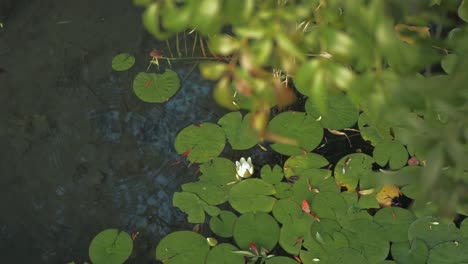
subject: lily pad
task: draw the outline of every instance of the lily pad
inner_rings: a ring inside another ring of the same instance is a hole
[[[223,129],[229,142],[234,150],[241,150],[248,149],[256,145],[258,141],[258,138],[256,133],[251,126],[251,114],[247,114],[243,119],[240,112],[232,112],[225,115],[220,119],[219,119],[218,123]]]
[[[266,260],[265,263],[268,264],[297,264],[299,263],[295,260],[294,259],[283,256],[277,256]]]
[[[335,219],[341,215],[346,214],[347,204],[343,197],[339,193],[333,192],[321,192],[315,196],[312,200],[311,205],[311,210],[320,218],[324,218]]]
[[[206,261],[202,263],[209,264],[243,264],[245,263],[244,256],[240,255],[233,252],[239,249],[231,244],[224,243],[218,245],[212,249],[211,250],[208,255]]]
[[[205,220],[205,214],[204,209],[208,204],[200,199],[196,194],[185,192],[175,192],[173,199],[173,206],[177,207],[188,215],[188,222],[193,223],[203,223]]]
[[[311,151],[319,145],[323,136],[323,128],[319,123],[309,116],[301,112],[283,112],[272,119],[269,124],[269,131],[278,137],[280,137],[287,141],[291,141],[291,144],[279,143],[275,143],[271,145],[274,150],[284,155],[288,155],[290,156],[303,154]]]
[[[227,186],[227,184],[237,180],[235,176],[236,174],[236,167],[234,163],[227,159],[218,157],[211,160],[200,165],[200,171],[202,174],[199,179],[204,182],[209,182],[221,186]]]
[[[393,258],[397,263],[408,264],[425,264],[427,259],[429,251],[427,245],[422,241],[418,239],[411,241],[411,245],[408,241],[402,242],[393,243],[391,249],[391,253]]]
[[[199,125],[191,125],[185,128],[181,131],[178,134],[175,141],[175,148],[178,153],[184,156],[186,156],[189,161],[200,163],[206,162],[218,156],[223,151],[225,144],[225,138],[224,131],[217,125],[210,123],[203,123]]]
[[[161,261],[166,264],[181,264],[204,263],[209,251],[209,246],[204,237],[197,233],[190,231],[177,231],[168,235],[161,240],[156,249],[156,259]]]
[[[235,221],[237,220],[237,216],[233,213],[229,211],[221,211],[219,215],[210,219],[209,225],[211,230],[217,235],[221,237],[232,237],[233,230]]]
[[[385,140],[376,145],[373,152],[373,156],[377,164],[384,167],[388,162],[390,169],[394,170],[399,169],[406,165],[408,158],[408,153],[405,147],[399,141],[393,140]]]
[[[367,258],[363,255],[357,250],[350,248],[342,248],[336,250],[333,255],[329,257],[328,262],[329,263],[336,263],[351,264],[358,263],[362,264],[369,263],[376,263],[365,259]]]
[[[314,220],[310,215],[305,214],[301,214],[299,217],[295,217],[290,221],[285,222],[281,228],[279,244],[284,250],[290,254],[298,255],[302,247],[302,243],[306,237],[310,237],[310,228]]]
[[[168,101],[180,88],[180,81],[177,73],[171,70],[167,69],[163,74],[159,74],[151,73],[140,72],[135,78],[133,82],[133,89],[138,98],[145,102],[152,103],[160,103]]]
[[[284,199],[289,198],[293,195],[292,184],[287,182],[281,182],[274,185],[276,191],[274,195],[276,198],[280,199]]]
[[[124,71],[129,69],[134,65],[135,61],[135,57],[127,53],[122,53],[115,56],[112,61],[112,68],[116,71]]]
[[[304,171],[299,175],[299,179],[295,182],[292,188],[293,192],[291,199],[300,205],[304,199],[305,200],[312,201],[316,196],[325,192],[331,192],[340,193],[340,188],[336,184],[335,180],[331,176],[331,171],[322,169],[309,169]]]
[[[283,200],[278,200],[275,204],[272,210],[273,215],[277,221],[283,224],[290,222],[293,222],[303,214],[299,205],[289,199],[281,199]]]
[[[223,203],[227,201],[227,193],[225,189],[219,186],[209,182],[200,181],[196,182],[187,183],[182,185],[182,190],[186,192],[194,193],[200,198],[206,202],[211,205],[218,205]]]
[[[288,178],[295,175],[299,175],[302,172],[307,169],[312,169],[310,168],[318,169],[327,166],[329,163],[327,159],[320,155],[313,153],[308,153],[304,155],[291,156],[287,159],[284,165],[284,169],[285,175]]]
[[[407,233],[410,225],[416,218],[412,212],[398,207],[389,207],[379,210],[374,216],[374,221],[381,226],[381,231],[386,240],[394,242],[402,242],[408,240]]]
[[[279,238],[280,230],[278,224],[273,217],[266,213],[258,212],[260,213],[248,213],[241,215],[235,223],[233,235],[236,242],[239,247],[244,250],[248,249],[251,242],[255,243],[257,246],[265,248],[269,251],[273,249],[277,243]]]
[[[92,262],[98,264],[103,264],[124,263],[129,257],[133,249],[133,242],[131,238],[128,233],[114,229],[108,229],[101,232],[94,237],[89,247],[89,255]]]
[[[365,154],[359,153],[355,153],[346,156],[341,159],[337,164],[335,168],[335,180],[342,186],[346,187],[348,191],[354,191],[356,188],[360,178],[362,175],[372,173],[372,164],[375,160],[373,158]]]
[[[321,112],[315,103],[311,98],[308,98],[306,102],[305,107],[307,114],[311,116],[316,120],[319,120],[323,127],[325,128],[337,130],[353,127],[358,120],[358,110],[352,103],[345,94],[340,93],[340,94],[328,96],[327,99],[327,112],[323,113]]]
[[[383,140],[391,140],[392,138],[390,131],[390,126],[382,121],[378,120],[372,120],[366,113],[360,113],[358,120],[358,126],[361,133],[362,138],[367,141],[371,141],[372,145],[376,145]]]
[[[281,182],[284,176],[283,171],[281,167],[277,165],[274,166],[272,170],[269,165],[264,165],[261,170],[261,175],[262,179],[269,183],[274,184]]]
[[[460,240],[461,234],[457,231],[459,231],[453,223],[442,222],[430,216],[426,216],[418,219],[413,222],[410,226],[408,230],[408,237],[409,241],[414,241],[412,240],[418,239],[423,241],[431,248],[441,243],[446,242]]]
[[[430,250],[428,259],[427,264],[451,264],[468,263],[468,245],[466,241],[452,241],[439,244]]]
[[[276,200],[275,198],[270,196],[276,192],[274,186],[260,179],[246,179],[234,185],[231,189],[229,195],[229,202],[234,209],[241,213],[252,212],[270,212],[275,204]]]
[[[458,56],[455,54],[448,54],[442,59],[441,64],[442,67],[447,74],[452,74],[457,64],[458,60]]]
[[[465,237],[465,239],[468,239],[468,218],[465,218],[461,224],[460,227],[460,231],[463,237]]]

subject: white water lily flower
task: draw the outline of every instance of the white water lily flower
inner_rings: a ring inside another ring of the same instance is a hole
[[[239,160],[241,161],[236,161],[236,169],[237,175],[235,176],[239,179],[242,178],[246,178],[250,177],[253,173],[254,168],[250,156],[246,161],[244,157],[243,157]]]

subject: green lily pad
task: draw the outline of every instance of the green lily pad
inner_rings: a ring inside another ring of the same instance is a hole
[[[363,219],[355,219],[350,221],[348,226],[346,228],[346,232],[344,232],[348,238],[350,242],[350,247],[355,249],[362,253],[370,263],[376,263],[380,261],[385,260],[389,252],[390,248],[390,244],[388,240],[386,240],[380,230],[380,226],[371,220]]]
[[[324,128],[332,129],[337,130],[353,127],[358,120],[358,110],[352,103],[345,94],[340,94],[328,96],[327,99],[327,112],[322,113],[317,106],[312,98],[308,98],[306,102],[305,107],[307,114],[320,122]]]
[[[273,249],[277,243],[279,238],[280,230],[278,224],[273,217],[266,213],[258,212],[260,213],[248,213],[241,215],[238,219],[235,224],[233,233],[234,239],[239,247],[244,250],[248,249],[251,242],[255,243],[260,250],[261,246],[269,251]]]
[[[295,175],[299,175],[302,172],[307,169],[312,169],[310,168],[318,169],[327,166],[329,163],[327,159],[320,155],[313,153],[308,153],[304,155],[291,156],[287,159],[284,165],[284,169],[285,175],[288,178]]]
[[[297,264],[299,263],[295,260],[294,259],[283,256],[278,256],[270,258],[265,261],[266,264]]]
[[[277,165],[274,166],[272,170],[269,165],[264,165],[261,170],[261,178],[267,182],[273,184],[275,184],[280,183],[284,176],[283,171],[281,167]]]
[[[115,56],[112,61],[112,68],[116,71],[124,71],[129,69],[134,65],[135,61],[135,57],[127,53],[122,53]]]
[[[89,255],[92,262],[98,264],[103,264],[124,263],[128,259],[132,252],[133,248],[133,242],[131,238],[128,233],[114,229],[108,229],[101,232],[94,237],[89,247]]]
[[[151,73],[140,72],[135,78],[133,82],[133,89],[138,98],[145,102],[152,103],[160,103],[168,101],[180,88],[180,81],[177,73],[171,70],[167,69],[163,74],[159,74]]]
[[[390,169],[396,170],[401,168],[406,165],[408,158],[408,153],[406,149],[403,144],[398,141],[394,140],[385,140],[376,145],[373,152],[373,156],[377,164],[383,167],[389,162]]]
[[[211,205],[218,205],[223,203],[227,201],[227,193],[225,189],[219,186],[209,182],[200,181],[196,182],[187,183],[182,185],[182,190],[186,192],[194,193],[200,198],[206,202]]]
[[[287,252],[294,255],[298,255],[302,247],[302,243],[305,238],[310,236],[310,229],[312,224],[314,220],[310,215],[304,214],[300,214],[300,216],[294,218],[290,221],[285,222],[281,228],[280,235],[279,243],[282,248]]]
[[[468,218],[465,218],[461,224],[460,227],[460,231],[463,237],[466,237],[464,238],[468,239]]]
[[[256,133],[251,126],[251,114],[247,114],[242,120],[242,116],[240,112],[232,112],[225,115],[220,119],[219,119],[218,123],[223,129],[229,142],[234,150],[241,150],[248,149],[256,145],[258,141],[258,138]]]
[[[156,249],[156,259],[161,261],[166,264],[181,264],[204,263],[209,251],[209,246],[204,237],[197,233],[190,231],[178,231],[169,234],[160,241]]]
[[[274,197],[278,198],[279,199],[284,199],[289,198],[293,195],[292,184],[287,182],[281,182],[274,185],[276,191],[274,195]]]
[[[291,144],[277,143],[272,144],[271,147],[276,151],[284,155],[288,155],[290,156],[303,154],[312,150],[319,145],[323,137],[323,128],[318,122],[304,113],[300,112],[283,112],[272,119],[269,124],[269,131],[274,134],[289,140],[295,141],[296,145]]]
[[[407,233],[410,225],[416,218],[412,212],[398,207],[389,207],[379,210],[374,216],[374,221],[381,226],[381,231],[386,239],[395,242],[402,242],[408,240]]]
[[[292,187],[293,193],[291,199],[300,205],[304,199],[305,200],[312,201],[316,196],[324,192],[331,192],[340,193],[340,188],[336,185],[335,181],[331,175],[331,171],[322,169],[307,169],[300,174],[298,179]]]
[[[206,162],[218,156],[223,151],[225,144],[225,138],[224,131],[217,125],[210,123],[203,123],[199,125],[191,125],[183,129],[178,134],[175,141],[175,148],[177,153],[187,157],[188,161],[200,163]]]
[[[458,61],[458,56],[455,54],[448,54],[442,59],[441,64],[442,67],[447,74],[452,74]]]
[[[372,145],[376,145],[383,140],[391,140],[392,138],[390,128],[388,124],[383,123],[383,121],[373,120],[365,113],[360,113],[358,120],[358,126],[361,133],[362,138],[367,141],[371,141]]]
[[[468,243],[465,241],[451,241],[436,245],[435,247],[430,250],[428,259],[427,264],[451,264],[468,263]]]
[[[276,192],[274,186],[260,179],[246,179],[234,185],[231,189],[229,195],[229,202],[234,209],[241,213],[252,212],[270,212],[275,204],[276,200],[275,198],[270,196]]]
[[[407,241],[403,242],[399,242],[393,243],[391,249],[391,253],[393,258],[397,263],[406,264],[425,264],[427,259],[429,250],[427,246],[422,240],[417,239],[412,241],[411,240],[411,244]]]
[[[234,163],[227,159],[218,157],[211,160],[200,165],[200,171],[202,175],[199,178],[201,182],[209,182],[219,186],[231,186],[227,184],[237,180],[236,176],[236,167]]]
[[[296,203],[288,199],[281,199],[283,200],[278,200],[275,204],[272,210],[272,213],[275,218],[279,223],[284,224],[289,222],[293,222],[303,214],[301,210],[301,207]]]
[[[219,263],[228,264],[244,264],[245,262],[244,257],[241,255],[237,254],[232,251],[238,251],[238,248],[231,244],[224,243],[216,246],[210,251],[205,262],[202,263],[209,264],[221,264]]]
[[[204,209],[207,205],[207,203],[201,200],[196,194],[185,192],[175,192],[173,199],[173,206],[178,207],[182,211],[188,215],[188,222],[193,223],[203,223],[205,220],[205,214]]]
[[[445,242],[460,240],[462,235],[457,231],[459,231],[453,223],[442,222],[437,220],[430,216],[426,216],[417,219],[409,226],[408,233],[408,238],[410,242],[416,239],[419,239],[423,241],[427,244],[429,248],[432,248],[438,244]]]
[[[233,213],[229,211],[221,211],[219,215],[210,219],[209,225],[211,230],[217,235],[221,237],[232,237],[233,230],[235,221],[237,220],[237,216]]]
[[[369,195],[363,195],[359,197],[358,204],[359,208],[361,209],[380,208],[380,206],[377,200],[376,201],[375,193],[373,193]]]
[[[311,210],[320,218],[336,219],[340,215],[346,214],[347,204],[343,197],[339,193],[333,192],[321,192],[315,196],[312,200],[311,205]]]
[[[376,263],[369,260],[362,254],[357,250],[350,248],[340,248],[335,251],[333,255],[331,255],[328,259],[328,263],[336,263],[351,264],[358,263],[362,264],[369,263]]]
[[[341,159],[337,164],[335,168],[335,180],[342,186],[346,187],[348,191],[354,191],[356,188],[360,178],[362,175],[372,173],[372,164],[375,160],[373,158],[365,154],[359,153],[355,153],[346,156]]]

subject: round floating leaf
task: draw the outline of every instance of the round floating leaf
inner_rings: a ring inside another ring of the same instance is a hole
[[[122,53],[115,56],[112,61],[112,68],[116,71],[123,71],[127,70],[133,66],[135,62],[135,57],[127,53]]]
[[[288,199],[281,199],[283,200],[278,200],[275,204],[272,210],[273,215],[277,221],[283,224],[290,222],[292,222],[303,214],[299,205],[299,204],[296,203]]]
[[[280,230],[278,224],[273,217],[266,213],[248,213],[241,215],[235,223],[233,235],[236,242],[239,247],[244,250],[248,249],[251,242],[255,243],[258,247],[258,248],[263,247],[269,251],[273,249],[278,242]]]
[[[463,237],[466,237],[464,238],[468,239],[468,218],[465,218],[461,224],[460,227],[460,231]]]
[[[225,136],[223,130],[217,125],[210,123],[203,123],[199,125],[191,125],[180,131],[175,140],[175,148],[178,153],[184,156],[186,156],[189,161],[200,163],[206,162],[218,156],[223,151],[225,144]]]
[[[204,207],[208,205],[203,201],[196,195],[192,193],[184,192],[175,192],[173,199],[173,206],[177,207],[188,215],[188,222],[193,223],[203,223],[205,220],[205,216]]]
[[[280,233],[280,238],[279,243],[282,248],[287,252],[294,255],[298,255],[300,250],[302,247],[302,243],[305,238],[310,238],[310,229],[312,224],[314,220],[310,215],[306,214],[300,214],[300,216],[294,218],[290,221],[285,222],[282,227]]]
[[[242,116],[240,112],[232,112],[223,116],[218,122],[218,123],[223,129],[229,142],[234,150],[242,150],[250,148],[254,146],[258,141],[257,135],[251,126],[251,114],[247,114],[242,120]]]
[[[218,245],[212,249],[209,253],[207,258],[205,262],[202,263],[209,264],[243,264],[245,263],[244,256],[240,255],[233,252],[238,250],[239,249],[231,244],[224,243]]]
[[[126,232],[120,231],[116,229],[108,229],[101,232],[94,237],[89,247],[89,255],[92,262],[98,264],[105,264],[124,263],[129,257],[133,249],[133,242],[130,236]]]
[[[343,197],[339,193],[333,192],[321,192],[315,196],[312,200],[311,205],[311,210],[320,218],[336,219],[338,216],[346,214],[347,204]]]
[[[275,198],[270,196],[276,192],[274,186],[260,179],[246,179],[234,185],[231,189],[229,195],[229,202],[234,209],[241,213],[252,212],[269,212],[271,211],[276,200]]]
[[[389,162],[390,169],[396,170],[406,165],[408,158],[408,153],[405,147],[400,142],[393,140],[389,141],[383,141],[376,145],[373,152],[373,156],[377,164],[383,167]]]
[[[412,212],[398,207],[388,207],[380,210],[374,215],[374,221],[381,226],[381,231],[386,240],[389,240],[393,242],[402,242],[408,240],[407,233],[410,225],[416,218]]]
[[[328,259],[328,263],[340,263],[347,264],[347,263],[351,264],[358,263],[362,264],[369,263],[376,263],[366,259],[366,257],[356,250],[351,248],[340,248],[335,251],[333,255],[331,255]]]
[[[227,184],[237,180],[235,174],[236,176],[236,168],[235,164],[231,161],[225,158],[221,158],[217,157],[208,162],[206,162],[200,165],[200,171],[202,175],[199,177],[200,181],[206,182],[210,182],[217,185],[222,186],[231,186]]]
[[[338,162],[335,168],[335,179],[341,186],[345,186],[348,191],[354,191],[356,188],[360,178],[362,175],[372,173],[372,164],[375,160],[373,158],[365,154],[359,153],[354,153],[356,154],[351,154],[344,157]]]
[[[262,179],[269,183],[274,184],[281,182],[284,176],[283,171],[281,167],[277,165],[274,166],[272,170],[269,165],[264,165],[261,170],[261,175]]]
[[[423,241],[417,239],[412,241],[411,240],[411,245],[408,241],[402,242],[393,243],[391,249],[391,253],[393,258],[397,263],[408,264],[425,264],[428,256],[428,249],[426,245]]]
[[[204,263],[209,251],[209,246],[205,238],[199,234],[191,231],[178,231],[168,235],[161,240],[156,249],[156,259],[161,261],[166,264],[181,264]]]
[[[135,78],[133,82],[133,89],[138,98],[145,102],[154,103],[160,103],[165,102],[177,92],[180,87],[180,81],[177,73],[171,70],[167,69],[163,74],[159,74],[151,73],[140,72]]]
[[[211,218],[209,223],[210,227],[211,230],[217,235],[221,237],[230,237],[232,236],[234,224],[237,219],[237,216],[233,213],[229,211],[221,211],[219,215]]]
[[[332,129],[337,130],[353,127],[358,119],[358,110],[352,103],[345,94],[338,94],[327,97],[327,106],[328,104],[327,112],[322,113],[312,99],[313,98],[308,98],[306,102],[305,107],[307,114],[311,116],[320,122],[324,128]]]
[[[199,198],[200,198],[206,202],[211,205],[216,205],[224,203],[227,199],[227,193],[225,189],[217,185],[213,184],[209,182],[200,181],[198,182],[193,182],[181,185],[183,191],[197,194]]]
[[[385,260],[388,254],[390,249],[390,245],[389,241],[384,238],[384,236],[380,230],[380,226],[371,220],[363,219],[355,219],[350,221],[348,226],[346,228],[348,232],[345,232],[350,242],[350,247],[354,248],[363,254],[370,263],[376,263],[380,261]]]
[[[295,260],[294,259],[282,256],[277,256],[266,260],[265,263],[268,264],[297,264],[299,263]]]
[[[447,74],[452,74],[458,61],[458,56],[455,54],[448,54],[442,59],[441,64],[442,67]]]
[[[323,136],[323,128],[318,122],[304,113],[300,112],[284,112],[274,117],[270,122],[269,127],[269,131],[275,135],[296,144],[275,143],[271,145],[274,150],[282,154],[291,156],[296,155],[304,154],[304,152],[309,152],[319,145]]]
[[[336,184],[335,180],[331,176],[331,171],[322,169],[309,169],[304,171],[299,175],[299,179],[295,182],[292,188],[293,192],[291,199],[300,205],[304,199],[305,200],[312,201],[316,196],[324,192],[331,192],[340,193],[340,188]]]
[[[366,113],[360,113],[358,120],[358,125],[359,129],[364,140],[369,141],[374,145],[378,144],[380,142],[385,139],[391,140],[392,138],[390,128],[390,126],[382,121],[378,120],[372,120]]]
[[[281,182],[274,185],[276,192],[274,195],[276,198],[280,199],[284,199],[289,198],[292,196],[293,192],[292,188],[292,184],[291,184],[287,182]]]
[[[468,244],[464,241],[460,242],[456,241],[452,241],[440,244],[439,244],[430,250],[428,259],[427,264],[451,264],[468,263]]]
[[[326,166],[329,164],[328,160],[324,158],[324,157],[314,153],[308,153],[304,155],[291,156],[287,159],[284,165],[284,169],[285,175],[288,178],[295,175],[299,175],[302,172],[307,169],[312,169],[310,168],[318,169]]]
[[[440,222],[430,216],[426,216],[418,219],[413,222],[410,226],[408,230],[408,238],[410,242],[416,239],[419,239],[423,241],[431,248],[441,243],[451,241],[455,241],[461,239],[461,234],[457,231],[459,231],[453,223]]]

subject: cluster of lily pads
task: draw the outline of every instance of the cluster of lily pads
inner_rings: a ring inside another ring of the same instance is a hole
[[[173,205],[187,214],[188,223],[207,224],[211,231],[204,235],[194,231],[176,231],[163,238],[156,248],[155,258],[167,264],[202,263],[210,264],[223,263],[264,263],[268,264],[313,263],[468,263],[468,220],[463,221],[458,229],[452,221],[436,218],[424,212],[415,213],[410,210],[393,206],[392,200],[402,195],[415,199],[417,184],[410,179],[424,164],[389,132],[389,128],[376,126],[341,93],[326,98],[328,110],[325,114],[320,112],[312,100],[306,100],[305,112],[287,111],[278,114],[269,121],[268,132],[287,141],[270,142],[269,149],[289,157],[283,164],[264,164],[258,170],[256,162],[249,157],[234,161],[220,156],[228,143],[233,150],[242,150],[246,154],[258,144],[264,144],[263,140],[251,126],[252,116],[239,111],[229,112],[215,123],[204,123],[188,126],[180,131],[175,142],[175,150],[190,162],[198,164],[201,175],[197,181],[183,184],[182,191],[174,194]],[[345,136],[344,130],[354,127],[356,123],[363,138],[374,146],[373,156],[362,153],[355,153],[344,156],[335,164],[331,164],[325,157],[312,152],[322,144],[325,130]],[[133,243],[130,234],[110,228],[98,234],[90,244],[90,258],[95,263],[123,263],[131,255]],[[167,70],[164,75],[150,74],[138,75],[134,83],[134,92],[145,101],[165,101],[178,90],[179,82],[176,72]],[[238,107],[249,109],[249,98],[238,96],[234,99]],[[152,87],[159,84],[163,87],[178,87],[169,93],[162,88]],[[403,185],[397,187],[391,183],[396,176]],[[163,93],[165,100],[147,99],[158,97]],[[167,82],[175,85],[165,85],[165,76],[169,76]]]

